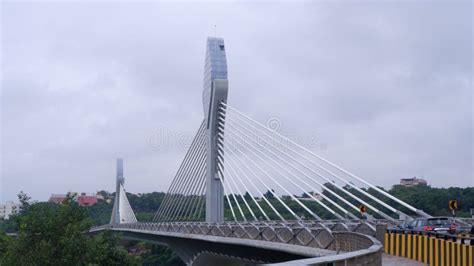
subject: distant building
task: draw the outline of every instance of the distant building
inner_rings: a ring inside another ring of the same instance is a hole
[[[66,198],[66,194],[52,194],[49,199],[48,202],[59,204],[61,204],[65,202]]]
[[[82,193],[70,192],[71,195],[80,206],[91,206],[97,203],[98,201],[98,196],[94,194]],[[59,204],[60,204],[64,203],[68,195],[64,194],[52,194],[49,199],[48,202]]]
[[[306,194],[304,194],[300,197],[296,197],[297,199],[305,201],[314,201],[314,199],[320,201],[324,198],[319,193],[311,191],[311,192],[308,193],[312,195],[312,197]]]
[[[19,213],[20,209],[20,204],[15,203],[11,201],[8,201],[4,204],[0,204],[0,219],[3,219],[8,220],[12,214],[13,215]]]
[[[96,195],[91,194],[81,193],[77,198],[78,205],[83,206],[91,206],[97,203],[98,201],[98,199]]]
[[[412,178],[404,178],[400,179],[400,185],[407,187],[409,187],[419,185],[427,185],[427,181],[426,180],[414,177]]]

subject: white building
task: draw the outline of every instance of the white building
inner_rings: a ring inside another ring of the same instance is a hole
[[[0,219],[3,219],[7,220],[9,219],[11,215],[19,213],[20,208],[20,204],[15,203],[11,201],[8,201],[4,204],[0,204]]]
[[[418,185],[427,185],[427,181],[423,179],[414,177],[412,178],[406,178],[400,179],[400,185],[407,187],[410,187]]]
[[[306,194],[304,194],[304,196],[297,197],[298,200],[303,201],[314,201],[314,199],[315,197],[315,199],[319,200],[319,201],[323,200],[323,198],[319,193],[315,192],[311,192],[313,191],[309,192],[311,194],[314,198],[310,197]]]

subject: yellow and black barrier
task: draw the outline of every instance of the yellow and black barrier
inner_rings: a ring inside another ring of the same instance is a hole
[[[443,234],[439,234],[420,232],[415,232],[393,231],[390,230],[385,233],[384,246],[386,254],[408,258],[414,260],[431,265],[440,266],[474,266],[474,239],[472,236],[468,237],[462,237],[448,236]]]

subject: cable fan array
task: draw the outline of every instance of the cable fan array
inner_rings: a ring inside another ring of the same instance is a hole
[[[218,110],[217,125],[217,136],[214,144],[218,154],[216,171],[224,189],[225,215],[227,220],[240,221],[267,221],[278,220],[282,221],[295,220],[340,220],[381,218],[394,221],[400,217],[411,217],[399,209],[425,216],[428,215],[342,168],[330,162],[286,137],[249,117],[230,105],[221,102]],[[203,219],[203,210],[205,203],[206,152],[206,127],[203,121],[154,219],[158,222],[173,221],[195,221]],[[367,209],[368,213],[361,217],[360,206]]]
[[[190,146],[178,170],[176,175],[171,184],[170,187],[153,219],[156,222],[178,221],[201,220],[203,217],[203,211],[205,207],[205,197],[206,157],[206,145],[205,122],[203,121]]]

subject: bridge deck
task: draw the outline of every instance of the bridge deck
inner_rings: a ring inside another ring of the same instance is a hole
[[[269,225],[263,226],[255,224],[232,224],[226,223],[218,224],[212,223],[196,222],[194,223],[139,223],[106,225],[92,228],[89,232],[96,233],[105,230],[109,230],[121,232],[125,238],[149,241],[169,246],[185,261],[191,265],[197,259],[208,261],[213,260],[222,256],[238,258],[242,260],[263,263],[286,263],[293,262],[299,264],[302,260],[321,263],[336,261],[350,264],[357,261],[364,261],[372,265],[380,265],[381,259],[382,245],[373,237],[359,233],[344,231],[332,231],[325,226],[302,227]]]
[[[421,263],[417,261],[401,257],[393,256],[385,254],[383,254],[382,257],[382,265],[387,266],[403,265],[404,266],[417,266],[426,265],[423,263]]]

